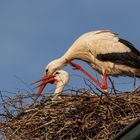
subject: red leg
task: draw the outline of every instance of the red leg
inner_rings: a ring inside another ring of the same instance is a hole
[[[103,84],[99,83],[98,80],[97,80],[93,77],[79,65],[75,63],[70,61],[69,63],[68,61],[68,63],[75,68],[72,69],[76,70],[80,70],[81,71],[86,75],[94,82],[102,89],[106,90],[107,88],[107,82],[106,71],[103,71]]]
[[[107,81],[106,70],[103,70],[103,77],[102,78],[103,82],[102,89],[105,89],[105,91],[108,87]]]

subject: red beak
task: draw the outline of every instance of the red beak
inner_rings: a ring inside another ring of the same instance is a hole
[[[36,101],[41,94],[46,85],[46,84],[50,83],[54,83],[55,81],[54,76],[44,76],[44,77],[39,80],[38,80],[32,83],[35,84],[39,82],[43,82],[41,84],[35,87],[35,88],[39,88],[37,92],[37,94],[35,100]]]

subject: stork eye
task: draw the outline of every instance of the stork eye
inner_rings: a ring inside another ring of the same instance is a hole
[[[60,74],[60,72],[56,72],[55,74],[58,75],[56,74]]]
[[[46,74],[48,73],[48,69],[45,70]]]

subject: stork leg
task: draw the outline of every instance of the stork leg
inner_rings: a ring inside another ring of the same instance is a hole
[[[80,70],[81,71],[86,75],[94,82],[102,89],[106,92],[104,93],[107,93],[107,87],[108,89],[107,82],[106,70],[103,70],[103,84],[99,83],[98,80],[93,77],[85,70],[79,65],[75,63],[70,61],[69,63],[68,61],[68,63],[75,68],[72,69],[76,70]]]
[[[102,73],[103,73],[102,78],[103,84],[102,87],[103,85],[102,89],[104,90],[104,93],[108,93],[108,88],[107,79],[106,70],[103,70]]]

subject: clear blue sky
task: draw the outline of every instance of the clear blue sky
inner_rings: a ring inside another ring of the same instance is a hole
[[[130,41],[134,44],[136,48],[140,50],[140,0],[116,0],[118,1],[110,0],[105,1],[101,0],[1,0],[0,3],[0,90],[4,90],[11,91],[19,89],[27,89],[27,87],[14,77],[14,75],[18,76],[26,83],[30,85],[31,82],[42,77],[44,67],[52,60],[61,56],[69,47],[77,37],[86,32],[94,30],[104,29],[108,29],[118,33],[121,37]],[[84,83],[80,78],[71,75],[71,80],[70,85],[78,88],[82,87]],[[117,82],[132,82],[133,80],[126,78],[113,78]],[[65,69],[71,74],[77,74],[81,75],[81,73],[79,72],[72,71],[70,67]],[[122,89],[126,89],[131,87],[130,83],[129,85],[119,85],[118,88]],[[83,64],[87,70],[90,68]],[[95,71],[90,70],[94,76]]]

